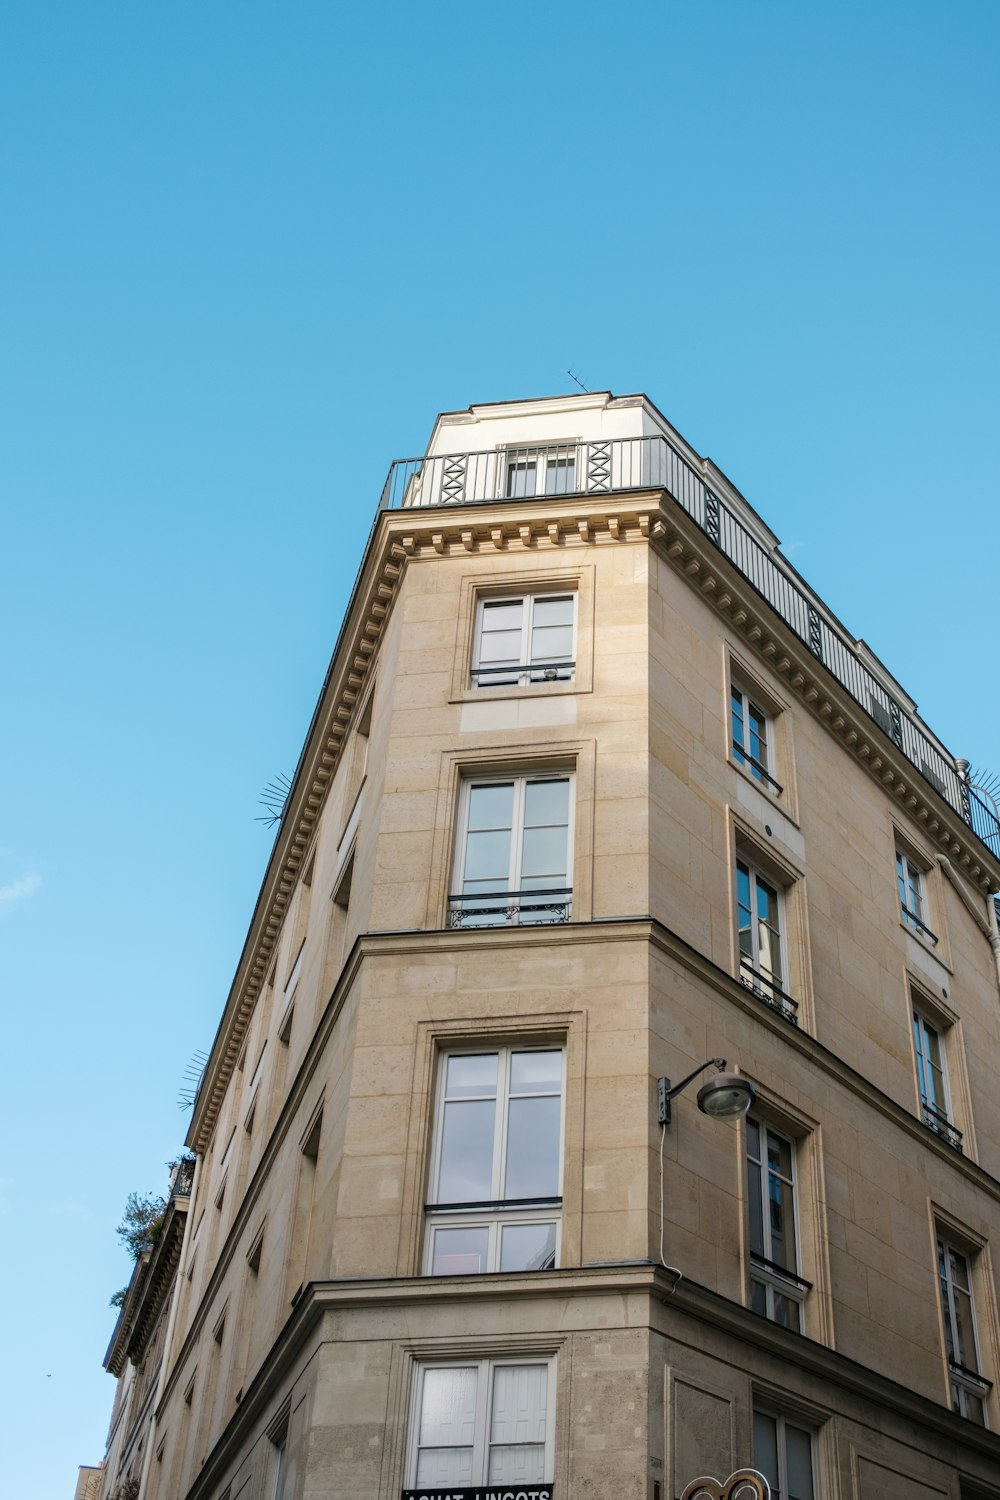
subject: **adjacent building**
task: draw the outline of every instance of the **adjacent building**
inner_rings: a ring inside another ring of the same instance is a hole
[[[394,464],[303,751],[193,1113],[188,1143],[198,1162],[129,1291],[106,1363],[120,1382],[103,1495],[133,1484],[143,1500],[405,1500],[446,1495],[514,1500],[674,1500],[694,1478],[756,1466],[788,1500],[985,1500],[1000,1497],[1000,1333],[995,1255],[1000,1255],[1000,951],[993,894],[1000,888],[1000,832],[994,812],[877,656],[852,636],[781,555],[774,535],[729,480],[681,438],[646,397],[598,394],[478,406],[438,417],[425,456]]]

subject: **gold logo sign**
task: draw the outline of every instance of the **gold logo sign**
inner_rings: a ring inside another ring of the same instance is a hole
[[[770,1500],[770,1485],[760,1472],[749,1468],[736,1470],[725,1482],[707,1476],[698,1478],[689,1483],[683,1491],[680,1500]]]

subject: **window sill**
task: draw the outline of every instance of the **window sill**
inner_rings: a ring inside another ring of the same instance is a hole
[[[449,703],[458,704],[502,701],[508,699],[526,699],[568,696],[593,692],[592,684],[575,679],[571,681],[543,681],[480,687],[471,684],[455,693],[448,699]]]
[[[795,828],[799,829],[799,821],[792,809],[790,791],[787,785],[783,787],[780,794],[765,781],[756,777],[730,753],[727,757],[728,763],[739,776],[762,796],[769,807],[780,814]]]

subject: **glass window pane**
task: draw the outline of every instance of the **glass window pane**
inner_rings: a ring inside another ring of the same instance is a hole
[[[475,1366],[466,1367],[428,1368],[424,1373],[421,1407],[420,1432],[420,1445],[471,1445],[474,1437],[478,1371]]]
[[[485,601],[483,605],[482,622],[484,631],[503,631],[516,630],[520,632],[523,618],[524,600],[505,600],[503,601]]]
[[[520,885],[532,882],[537,890],[539,881],[546,879],[551,886],[563,886],[567,884],[567,828],[563,825],[549,828],[525,828],[523,837]]]
[[[437,1203],[454,1203],[491,1201],[493,1197],[493,1170],[495,1115],[495,1102],[488,1100],[445,1104]]]
[[[774,1307],[772,1320],[781,1326],[796,1332],[800,1331],[801,1317],[801,1311],[799,1303],[774,1291],[773,1298]]]
[[[509,1225],[502,1228],[500,1262],[500,1271],[526,1271],[547,1269],[554,1265],[556,1238],[556,1227],[554,1223],[534,1223],[526,1225]]]
[[[466,843],[464,881],[466,885],[471,881],[490,882],[493,889],[505,889],[509,880],[510,866],[511,836],[509,831],[482,831],[469,833]]]
[[[751,1280],[751,1307],[753,1312],[761,1316],[767,1316],[767,1301],[766,1288],[762,1282]]]
[[[776,1490],[779,1482],[777,1443],[777,1427],[776,1418],[755,1411],[753,1420],[754,1434],[754,1461],[757,1468],[768,1480],[772,1488]]]
[[[540,1483],[544,1477],[544,1444],[525,1446],[493,1446],[490,1451],[487,1484],[496,1485],[523,1486]]]
[[[748,1185],[749,1243],[751,1252],[767,1258],[764,1240],[762,1186],[761,1167],[755,1162],[748,1159],[747,1173]]]
[[[548,1372],[546,1365],[497,1366],[494,1373],[490,1436],[491,1443],[542,1443],[545,1439]]]
[[[558,1195],[559,1189],[561,1100],[557,1097],[512,1098],[509,1105],[506,1171],[504,1197],[516,1199]]]
[[[494,631],[483,635],[480,648],[479,659],[481,665],[493,663],[519,663],[521,652],[521,631]]]
[[[786,1421],[785,1432],[787,1467],[787,1483],[789,1500],[813,1500],[812,1457],[812,1449],[811,1438],[808,1432],[791,1425]]]
[[[463,1226],[454,1228],[442,1228],[434,1231],[431,1273],[435,1275],[446,1275],[479,1274],[487,1270],[489,1231],[488,1226]]]
[[[543,595],[535,598],[533,606],[533,625],[538,626],[572,625],[573,613],[573,596]]]
[[[415,1477],[417,1486],[425,1489],[463,1487],[471,1483],[473,1452],[472,1448],[455,1447],[440,1449],[428,1448],[419,1450]]]
[[[572,627],[562,626],[541,628],[537,626],[532,630],[530,654],[530,660],[534,662],[545,660],[570,660],[573,655],[573,638]]]
[[[448,1058],[446,1076],[446,1093],[449,1098],[496,1096],[498,1056],[495,1052],[478,1055],[452,1055]]]
[[[538,827],[568,824],[569,810],[569,782],[568,777],[544,781],[530,781],[525,785],[524,819],[525,827]]]
[[[562,1054],[560,1050],[514,1053],[511,1058],[511,1075],[510,1088],[512,1093],[534,1093],[551,1091],[560,1092],[562,1080]]]
[[[532,459],[515,459],[509,461],[507,481],[507,494],[511,497],[533,496],[536,492],[536,461]]]
[[[470,787],[468,826],[470,830],[493,829],[511,829],[513,821],[514,786],[512,782],[496,784],[478,784]]]

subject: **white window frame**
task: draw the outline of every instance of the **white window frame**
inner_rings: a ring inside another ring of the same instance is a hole
[[[895,850],[897,889],[902,924],[921,938],[936,946],[939,940],[926,921],[928,903],[927,894],[926,869],[905,846],[897,842]]]
[[[539,444],[509,445],[502,450],[502,462],[500,466],[500,492],[503,498],[511,499],[528,498],[547,498],[581,493],[583,454],[581,444],[574,439]],[[514,482],[517,474],[527,475],[533,470],[533,486],[521,488]],[[573,484],[560,483],[558,476],[567,471],[569,459],[573,466]],[[554,487],[549,488],[551,479]]]
[[[553,1264],[537,1269],[549,1269],[559,1265],[563,1200],[566,1090],[566,1050],[564,1042],[520,1044],[514,1043],[502,1046],[451,1047],[441,1053],[438,1064],[429,1193],[427,1207],[424,1260],[424,1274],[434,1274],[435,1242],[438,1231],[452,1229],[487,1229],[486,1274],[499,1271],[503,1229],[534,1224],[553,1225],[555,1233]],[[448,1072],[449,1059],[464,1057],[497,1056],[497,1081],[491,1168],[491,1199],[474,1205],[447,1205],[439,1202]],[[552,1097],[552,1090],[539,1091],[539,1095],[511,1094],[511,1063],[514,1056],[533,1053],[559,1053],[562,1062],[557,1150],[558,1176],[555,1193],[535,1200],[506,1200],[501,1197],[506,1177],[509,1111],[512,1098]]]
[[[570,920],[572,910],[574,835],[575,772],[568,770],[504,773],[462,777],[458,826],[453,863],[452,891],[449,897],[449,924],[454,927],[472,927],[543,924]],[[566,833],[566,881],[565,885],[526,891],[521,890],[526,792],[528,785],[547,783],[567,783],[568,819]],[[467,846],[472,793],[474,787],[505,786],[509,784],[514,787],[511,833],[506,887],[480,894],[464,892]]]
[[[772,1127],[765,1118],[748,1114],[744,1131],[744,1165],[747,1199],[747,1234],[751,1307],[754,1282],[764,1290],[766,1318],[779,1323],[775,1300],[779,1297],[798,1309],[798,1331],[803,1331],[803,1307],[811,1286],[797,1270],[784,1269],[774,1259],[769,1209],[770,1197],[770,1174],[768,1140],[772,1138],[788,1147],[790,1158],[790,1175],[779,1179],[787,1186],[787,1197],[783,1197],[783,1208],[791,1218],[790,1235],[786,1227],[785,1236],[793,1246],[796,1268],[801,1267],[800,1214],[797,1178],[797,1141],[788,1134]],[[751,1201],[754,1194],[749,1170],[751,1162],[758,1166],[760,1191],[759,1214],[762,1233],[762,1248],[758,1251],[751,1243]],[[760,1160],[751,1156],[750,1124],[759,1130]]]
[[[772,1500],[804,1500],[804,1497],[790,1496],[788,1472],[787,1427],[790,1426],[809,1438],[810,1477],[813,1500],[817,1495],[817,1466],[816,1429],[796,1417],[790,1417],[778,1410],[761,1403],[754,1403],[753,1415],[755,1423],[758,1417],[771,1421],[775,1424],[775,1442],[778,1470],[775,1483],[770,1480]],[[758,1472],[764,1473],[754,1431],[754,1465]]]
[[[551,588],[534,591],[480,595],[476,602],[471,678],[478,688],[521,686],[571,682],[575,679],[578,632],[578,591],[574,588]],[[539,600],[569,599],[572,606],[572,646],[570,658],[534,660],[531,655],[531,646],[535,608]],[[481,657],[484,621],[491,606],[522,604],[521,637],[517,663],[489,664],[485,668]]]
[[[446,1370],[475,1370],[477,1379],[476,1404],[473,1438],[472,1447],[472,1477],[462,1485],[456,1483],[450,1487],[453,1493],[465,1488],[486,1487],[490,1452],[490,1431],[496,1372],[501,1369],[524,1367],[544,1368],[546,1399],[543,1451],[543,1478],[530,1484],[537,1492],[536,1500],[549,1500],[554,1477],[554,1455],[556,1376],[556,1361],[554,1356],[513,1355],[479,1358],[420,1362],[414,1365],[406,1463],[407,1493],[434,1494],[434,1486],[423,1485],[417,1490],[417,1466],[419,1461],[424,1382],[427,1372]],[[525,1485],[504,1483],[493,1488],[523,1490]]]
[[[730,680],[729,723],[730,756],[750,777],[777,796],[781,795],[783,788],[773,776],[774,745],[773,740],[774,714],[760,705],[760,695],[749,690],[737,675]],[[753,719],[756,718],[758,727],[754,728]],[[741,732],[737,735],[737,724]]]
[[[734,878],[737,956],[740,981],[772,1008],[796,1025],[798,1003],[783,988],[787,983],[786,902],[784,890],[775,882],[773,876],[761,870],[743,850],[737,849]],[[749,895],[749,918],[750,952],[745,954],[741,941],[741,911],[745,908],[740,896],[740,872],[746,873]],[[771,935],[777,959],[777,975],[773,963],[768,970],[762,959],[761,926],[765,926]],[[759,886],[763,886],[774,907],[774,921],[763,922],[760,915],[760,897]]]
[[[913,1036],[918,1094],[922,1119],[927,1126],[958,1151],[962,1151],[962,1133],[954,1124],[948,1069],[946,1035],[948,1027],[915,999],[911,1006]],[[939,1061],[935,1063],[932,1054],[935,1041]]]
[[[982,1414],[981,1426],[988,1426],[986,1407],[992,1384],[980,1374],[981,1361],[973,1281],[973,1257],[966,1248],[949,1237],[947,1230],[939,1225],[936,1229],[936,1250],[938,1258],[938,1282],[945,1333],[945,1351],[947,1359],[953,1411],[980,1424],[980,1418],[970,1406],[972,1401],[979,1402]],[[967,1300],[969,1350],[962,1344],[960,1319],[956,1308],[956,1296],[963,1294]],[[964,1264],[967,1287],[956,1289],[952,1272],[951,1256],[957,1257]]]

